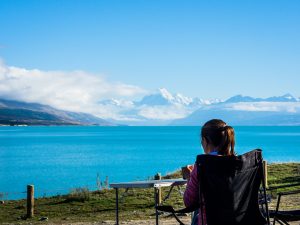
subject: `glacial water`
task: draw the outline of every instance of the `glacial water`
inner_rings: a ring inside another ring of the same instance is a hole
[[[62,127],[0,127],[0,199],[16,199],[25,197],[26,184],[35,184],[36,196],[45,196],[68,193],[72,188],[81,187],[87,187],[91,190],[97,189],[97,180],[104,181],[107,175],[110,182],[141,180],[146,179],[158,172],[164,174],[175,171],[184,165],[193,163],[197,154],[202,153],[199,138],[200,127],[99,127],[95,126],[87,127],[74,126]],[[236,135],[236,150],[240,154],[255,148],[261,148],[265,159],[269,162],[300,162],[300,127],[251,127],[235,127]]]

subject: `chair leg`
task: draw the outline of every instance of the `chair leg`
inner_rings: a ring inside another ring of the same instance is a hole
[[[267,224],[270,225],[270,218],[268,206],[266,191],[266,184],[265,186],[266,182],[265,179],[265,175],[263,171],[262,172],[262,181],[263,193],[265,202],[266,214],[267,220]]]
[[[278,197],[277,204],[274,216],[273,225],[275,225],[275,221],[277,220],[280,224],[282,224],[277,218],[276,219],[277,215],[279,208],[281,198],[281,194],[279,194]]]
[[[286,225],[290,225],[288,222],[284,221],[282,222]]]
[[[284,223],[281,221],[277,219],[276,220],[280,225],[289,225],[285,223]],[[274,222],[273,224],[275,224],[275,220]]]
[[[174,212],[172,213],[176,220],[178,221],[180,225],[185,225],[184,222],[183,224]]]

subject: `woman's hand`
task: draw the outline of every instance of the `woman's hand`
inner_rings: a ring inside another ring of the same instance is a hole
[[[192,171],[194,167],[194,165],[188,165],[186,166],[181,168],[182,172],[183,179],[188,179],[190,178],[190,174]]]

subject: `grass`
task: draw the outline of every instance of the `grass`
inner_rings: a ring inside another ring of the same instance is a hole
[[[282,188],[279,188],[271,190],[269,192],[274,200],[274,201],[271,202],[270,207],[275,209],[275,205],[277,201],[275,200],[278,193],[283,192],[289,191],[298,190],[300,189],[300,185],[293,187],[283,187],[286,186],[296,184],[300,184],[300,163],[284,163],[280,164],[272,164],[268,165],[268,184],[270,188],[278,187],[282,186]],[[283,207],[280,209],[299,209],[300,207],[300,193],[295,195],[283,196],[281,202],[280,206]]]
[[[9,223],[14,224],[34,224],[45,223],[39,221],[40,218],[45,217],[49,218],[48,222],[55,223],[88,222],[98,222],[115,219],[115,191],[110,189],[92,192],[85,188],[73,189],[69,195],[41,198],[35,199],[35,217],[30,219],[25,220],[26,208],[26,200],[18,200],[6,201],[0,205],[0,223],[5,224]],[[145,219],[154,218],[154,194],[153,189],[131,189],[127,191],[120,189],[120,217],[122,220]],[[300,183],[300,163],[289,163],[287,164],[274,164],[268,165],[268,182],[269,186],[280,186],[289,184]],[[175,205],[177,209],[183,207],[182,197],[179,192],[175,188],[169,200],[165,204]],[[300,195],[283,199],[283,208],[300,208]],[[277,190],[273,190],[271,194],[276,197],[277,192],[288,191],[296,188],[282,188]],[[180,171],[164,176],[164,178],[170,178],[181,177]],[[162,188],[163,197],[167,194],[168,188]],[[273,201],[270,207],[274,207],[275,201]]]

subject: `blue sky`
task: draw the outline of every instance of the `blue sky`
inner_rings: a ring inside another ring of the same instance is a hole
[[[98,74],[108,82],[117,82],[151,91],[163,86],[172,92],[179,92],[191,97],[214,98],[227,98],[237,94],[250,95],[256,97],[265,97],[290,93],[300,98],[300,1],[284,0],[219,1],[157,0],[103,0],[93,1],[89,0],[75,1],[68,0],[18,1],[0,0],[0,56],[7,66],[12,66],[29,70],[36,69],[43,71],[67,71],[71,77],[72,71],[81,70],[89,74]]]

